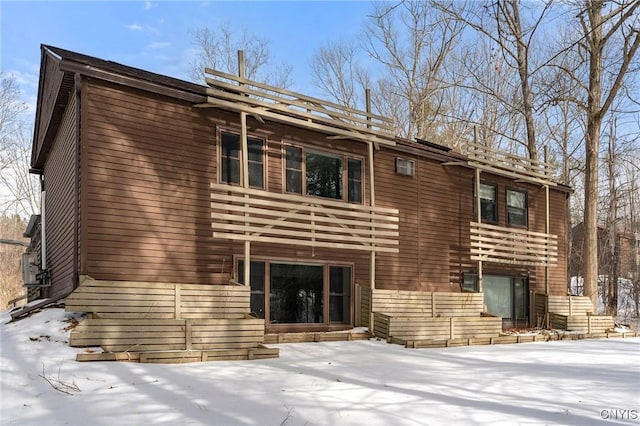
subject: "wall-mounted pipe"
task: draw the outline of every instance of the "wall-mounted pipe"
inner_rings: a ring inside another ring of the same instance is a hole
[[[46,271],[47,267],[46,244],[46,194],[44,182],[44,175],[41,175],[41,238],[41,270]]]

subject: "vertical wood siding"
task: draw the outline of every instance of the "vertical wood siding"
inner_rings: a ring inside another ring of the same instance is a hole
[[[54,141],[44,170],[46,195],[45,222],[47,266],[51,274],[52,286],[47,296],[52,297],[66,293],[73,290],[76,267],[74,263],[74,239],[77,213],[74,194],[76,189],[78,168],[76,162],[76,96],[71,96],[64,114],[60,127]]]

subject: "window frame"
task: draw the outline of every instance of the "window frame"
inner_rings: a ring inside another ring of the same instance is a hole
[[[413,177],[416,173],[416,163],[414,159],[403,157],[396,157],[395,162],[395,173],[402,176]],[[405,163],[405,167],[401,167],[401,163]],[[400,170],[404,168],[406,170]]]
[[[217,133],[217,142],[216,147],[218,152],[217,157],[217,173],[218,183],[242,187],[243,182],[244,164],[242,152],[242,144],[240,132],[234,129],[220,128]],[[239,147],[238,151],[239,171],[239,182],[237,183],[226,181],[222,172],[224,159],[222,146],[223,134],[227,134],[237,137]],[[247,133],[248,145],[252,139],[261,141],[262,149],[261,157],[262,173],[262,186],[249,185],[249,188],[267,190],[268,186],[267,177],[268,177],[267,168],[268,164],[267,159],[268,139],[265,137]],[[257,164],[257,162],[248,159],[248,163],[252,163]],[[249,175],[249,182],[252,180]],[[248,173],[250,173],[251,168],[249,168]]]
[[[293,194],[307,197],[311,197],[363,205],[365,202],[365,187],[366,173],[365,175],[366,162],[364,157],[356,154],[327,149],[319,148],[294,142],[283,142],[282,151],[282,193],[287,194]],[[324,197],[307,194],[307,162],[306,160],[308,151],[310,152],[331,157],[341,158],[342,162],[342,175],[341,184],[342,198],[338,198]],[[287,172],[289,169],[287,166],[287,147],[299,149],[301,154],[301,192],[287,191]],[[353,201],[349,200],[349,161],[353,160],[360,162],[360,201]]]
[[[342,330],[354,324],[356,312],[355,299],[356,267],[355,262],[322,260],[312,261],[293,258],[270,256],[251,256],[251,262],[264,263],[264,284],[263,291],[251,291],[251,295],[260,295],[264,297],[264,314],[265,326],[268,332],[285,332],[289,330],[295,331],[299,327],[317,327],[328,330]],[[317,266],[323,266],[323,323],[271,323],[271,308],[270,304],[271,290],[271,284],[270,280],[272,263],[296,265]],[[348,285],[348,292],[340,294],[348,296],[349,300],[349,317],[342,322],[331,321],[330,302],[331,295],[339,295],[331,292],[330,267],[350,267],[350,281]],[[244,261],[244,255],[234,254],[232,258],[232,266],[231,275],[235,280],[239,280],[240,273],[239,264]]]
[[[529,224],[528,215],[529,206],[528,197],[528,191],[519,188],[507,187],[505,189],[505,204],[506,208],[505,213],[505,217],[506,225],[510,227],[514,227],[519,228],[528,229]],[[509,194],[510,190],[512,192],[524,194],[524,208],[515,207],[509,205]],[[516,209],[523,210],[524,225],[520,224],[514,224],[510,222],[510,209]]]
[[[493,205],[494,203],[495,219],[493,220],[486,220],[482,215],[482,199],[480,199],[480,219],[481,223],[498,224],[500,216],[499,217],[498,188],[498,184],[492,182],[480,181],[480,187],[484,185],[493,187],[495,199]],[[476,193],[476,185],[474,181],[473,190],[474,195],[473,200],[473,209],[474,215],[473,220],[476,221],[478,216],[477,207],[477,199],[480,195]]]
[[[478,273],[473,271],[463,271],[462,273],[460,285],[461,289],[461,292],[466,293],[478,293],[479,291]],[[473,281],[471,286],[466,286],[467,277],[468,278]]]

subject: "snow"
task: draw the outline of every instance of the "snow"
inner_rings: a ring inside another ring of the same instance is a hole
[[[206,425],[455,425],[463,424],[522,425],[555,424],[578,425],[603,424],[639,424],[640,418],[640,338],[567,341],[435,349],[408,349],[376,340],[272,345],[280,348],[280,359],[214,362],[176,365],[111,362],[75,362],[75,354],[82,350],[67,346],[69,317],[61,308],[42,311],[18,322],[6,324],[9,318],[6,313],[1,316],[0,425],[130,425],[151,424]],[[47,379],[69,393],[59,392],[41,376]]]

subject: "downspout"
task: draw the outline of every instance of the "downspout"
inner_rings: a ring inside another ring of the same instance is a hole
[[[41,226],[41,271],[47,271],[46,250],[46,202],[45,179],[44,174],[40,175],[41,191]]]
[[[80,234],[79,230],[81,213],[79,204],[80,182],[79,173],[80,175],[81,159],[81,97],[82,83],[80,73],[74,73],[74,94],[76,98],[75,108],[76,132],[76,137],[75,144],[76,152],[74,172],[75,176],[74,207],[75,206],[74,234],[73,251],[73,289],[77,288],[79,284],[79,242]]]

